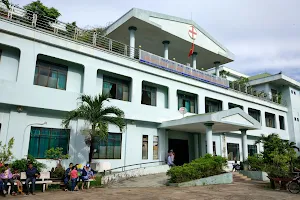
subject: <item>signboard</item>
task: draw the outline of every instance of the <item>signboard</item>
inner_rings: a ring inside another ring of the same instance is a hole
[[[185,107],[181,107],[180,106],[179,111],[183,116],[184,118],[184,114],[188,113],[187,112],[187,109]]]
[[[190,28],[188,32],[189,35],[192,40],[196,40],[197,35],[197,31],[193,25],[191,26],[190,27]]]
[[[223,78],[217,77],[213,75],[187,66],[161,57],[142,50],[141,49],[140,58],[139,62],[149,65],[168,71],[184,76],[214,85],[225,88],[229,88],[229,82],[228,80]]]

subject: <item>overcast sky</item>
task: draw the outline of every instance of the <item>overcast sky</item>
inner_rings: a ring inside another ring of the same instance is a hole
[[[153,11],[184,18],[190,18],[192,13],[193,20],[213,36],[218,41],[235,54],[235,61],[226,66],[249,75],[265,72],[277,73],[281,71],[285,74],[300,81],[300,0],[197,0],[82,0],[41,0],[45,5],[54,7],[58,9],[62,15],[59,19],[64,22],[69,22],[76,21],[80,27],[99,25],[103,26],[110,22],[114,21],[134,7]],[[31,2],[33,0],[13,0],[13,3],[18,4],[22,6]]]

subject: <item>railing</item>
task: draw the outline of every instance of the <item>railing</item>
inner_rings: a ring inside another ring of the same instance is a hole
[[[83,43],[88,45],[115,53],[124,56],[134,59],[139,59],[139,49],[130,47],[130,46],[111,39],[103,36],[103,29],[101,28],[96,29],[92,30],[87,30],[81,29],[71,24],[67,24],[55,19],[50,18],[46,16],[36,14],[32,12],[15,6],[11,6],[10,9],[7,9],[4,4],[0,3],[0,17],[4,18],[11,21],[33,28],[58,36],[70,39],[74,41]]]
[[[273,95],[268,94],[263,91],[254,90],[256,89],[251,87],[253,86],[242,85],[232,82],[230,82],[229,87],[231,90],[246,94],[247,95],[258,98],[262,100],[267,101],[273,103],[279,104],[280,105],[287,106],[287,104],[286,100],[283,100],[281,96],[282,95],[276,94],[278,95],[272,94]]]
[[[147,167],[144,165],[158,163],[159,165],[163,165],[161,164],[165,163],[165,161],[156,161],[152,162],[140,163],[136,164],[128,165],[115,168],[108,170],[104,170],[103,174],[105,175],[110,174],[113,172],[111,171],[118,170],[119,173],[121,171],[122,172],[126,171],[140,168],[145,167]],[[126,168],[132,167],[136,166],[138,167],[136,168],[131,168],[126,170]]]

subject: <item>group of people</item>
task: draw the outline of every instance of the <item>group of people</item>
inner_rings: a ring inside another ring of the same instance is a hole
[[[1,194],[5,197],[8,193],[8,184],[9,182],[11,186],[10,195],[17,195],[17,193],[19,193],[23,194],[23,188],[22,183],[20,180],[20,174],[18,170],[14,168],[13,174],[8,164],[2,165],[4,164],[0,164],[0,166],[3,170],[0,174],[0,190]],[[31,189],[31,194],[34,195],[36,178],[39,178],[40,174],[37,169],[33,167],[32,163],[28,163],[28,168],[26,171],[26,179],[25,183],[27,190],[27,191],[26,195],[28,195],[30,190]],[[29,184],[31,181],[31,188],[30,187],[29,189]],[[16,189],[15,184],[15,182],[17,187]]]
[[[94,172],[92,168],[91,169],[90,164],[86,164],[82,169],[79,168],[79,164],[73,165],[73,163],[70,163],[68,169],[66,169],[65,174],[64,181],[65,187],[65,191],[71,190],[72,191],[78,191],[78,184],[81,180],[82,182],[81,189],[83,190],[86,183],[90,179],[94,179]],[[69,183],[69,182],[71,182],[71,188]]]

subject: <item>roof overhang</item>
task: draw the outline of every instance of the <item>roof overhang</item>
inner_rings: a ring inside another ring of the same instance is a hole
[[[178,62],[182,64],[192,63],[191,58],[188,58],[188,54],[191,47],[192,40],[189,38],[188,33],[190,26],[193,25],[197,30],[198,35],[199,35],[195,41],[195,50],[198,54],[197,59],[197,68],[199,69],[203,68],[206,69],[214,67],[214,62],[219,61],[221,65],[230,62],[234,60],[234,55],[227,49],[213,38],[197,24],[194,21],[149,11],[133,8],[106,29],[106,35],[110,38],[124,43],[129,45],[129,35],[128,28],[134,25],[137,29],[135,36],[135,41],[136,47],[141,46],[143,50],[163,57],[164,53],[164,49],[162,41],[166,40],[170,41],[169,50],[169,60],[175,58],[177,63]]]
[[[291,86],[300,89],[300,83],[297,81],[289,77],[284,75],[285,74],[278,74],[274,75],[258,79],[250,81],[249,80],[249,84],[253,86],[255,85],[259,85],[267,83],[270,83],[274,85],[281,86]]]
[[[213,123],[212,130],[213,128],[213,133],[220,133],[227,132],[238,131],[242,129],[252,130],[256,130],[261,128],[261,124],[249,115],[239,108],[231,109],[214,113],[203,114],[190,116],[175,120],[167,121],[163,122],[159,127],[160,128],[179,131],[187,132],[202,133],[206,133],[206,126],[205,124],[209,123]]]

